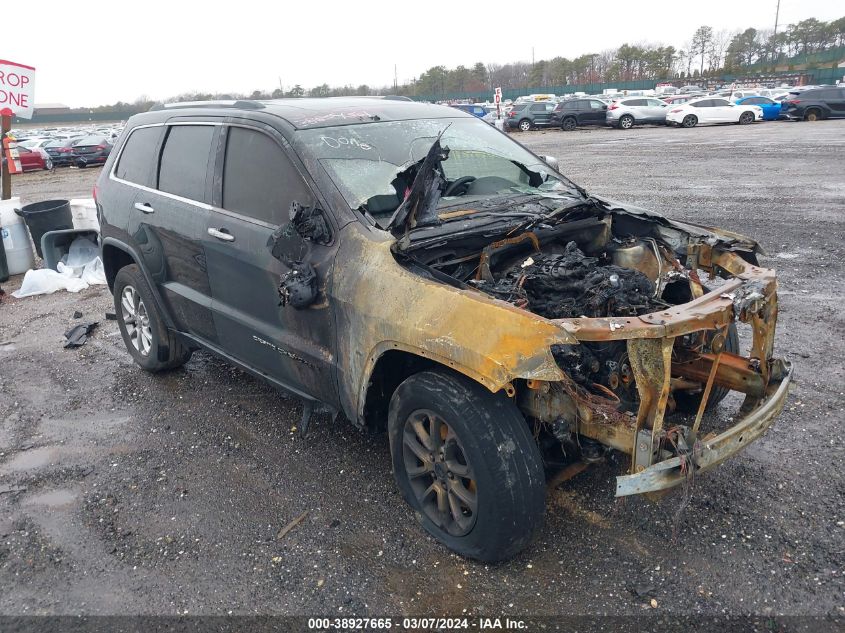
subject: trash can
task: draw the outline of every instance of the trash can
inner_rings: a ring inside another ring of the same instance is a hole
[[[8,268],[5,250],[2,239],[0,239],[0,282],[6,282],[9,278],[9,270]],[[0,234],[2,234],[2,226],[0,226]]]
[[[20,208],[20,197],[13,197],[7,200],[0,200],[0,231],[9,275],[15,275],[24,273],[35,266],[35,260],[33,248],[25,222],[15,213],[15,209]]]
[[[41,246],[41,239],[44,233],[57,230],[73,229],[71,208],[68,200],[49,200],[24,206],[20,209],[15,209],[15,213],[22,217],[27,225],[39,257],[43,257]]]

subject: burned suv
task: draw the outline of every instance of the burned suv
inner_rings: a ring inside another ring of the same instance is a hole
[[[758,244],[740,235],[678,221],[589,194],[557,171],[554,160],[537,156],[484,122],[448,107],[366,99],[302,99],[287,101],[177,104],[131,118],[94,190],[102,229],[102,254],[126,348],[140,367],[153,372],[182,366],[198,348],[209,351],[303,400],[302,432],[315,412],[342,414],[356,427],[387,430],[397,486],[424,528],[457,553],[484,560],[506,559],[525,547],[543,522],[546,476],[569,465],[597,462],[611,452],[628,456],[627,473],[617,477],[616,496],[662,492],[727,459],[764,433],[784,406],[791,367],[773,355],[777,303],[775,274],[757,264]],[[713,428],[703,414],[733,390],[745,398],[731,428]],[[750,350],[741,349],[736,327],[749,329]]]

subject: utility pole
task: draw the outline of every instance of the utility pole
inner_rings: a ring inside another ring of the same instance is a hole
[[[773,44],[772,53],[772,60],[774,61],[776,58],[776,50],[775,48],[776,44],[776,40],[779,18],[779,14],[780,0],[777,0],[776,8],[776,12],[773,36],[772,37]]]
[[[7,200],[11,198],[11,178],[10,167],[6,158],[5,144],[0,142],[0,152],[2,152],[2,157],[0,157],[2,161],[2,171],[1,186],[2,193],[0,199]],[[0,141],[5,139],[7,134],[10,132],[12,116],[4,114],[2,116],[2,124],[0,127]]]
[[[398,83],[397,66],[398,65],[394,64],[394,93],[397,93]]]
[[[532,47],[532,68],[535,64],[535,50],[533,46]]]

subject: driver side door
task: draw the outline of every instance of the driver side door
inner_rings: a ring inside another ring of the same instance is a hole
[[[335,331],[328,289],[337,243],[318,244],[304,240],[294,234],[284,242],[280,258],[274,257],[271,248],[276,230],[289,224],[291,203],[295,201],[304,207],[312,208],[320,203],[303,176],[304,171],[280,134],[269,127],[227,122],[222,131],[216,157],[214,197],[208,224],[207,264],[212,296],[212,307],[220,350],[290,391],[334,405],[337,401],[334,377]],[[314,303],[298,308],[280,305],[279,283],[290,271],[289,262],[307,261],[316,273],[318,292]]]

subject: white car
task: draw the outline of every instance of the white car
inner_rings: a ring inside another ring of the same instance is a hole
[[[738,105],[730,102],[726,99],[715,97],[701,97],[670,108],[666,116],[666,124],[690,128],[702,123],[732,123],[747,124],[763,120],[763,110],[759,106],[751,105]]]

